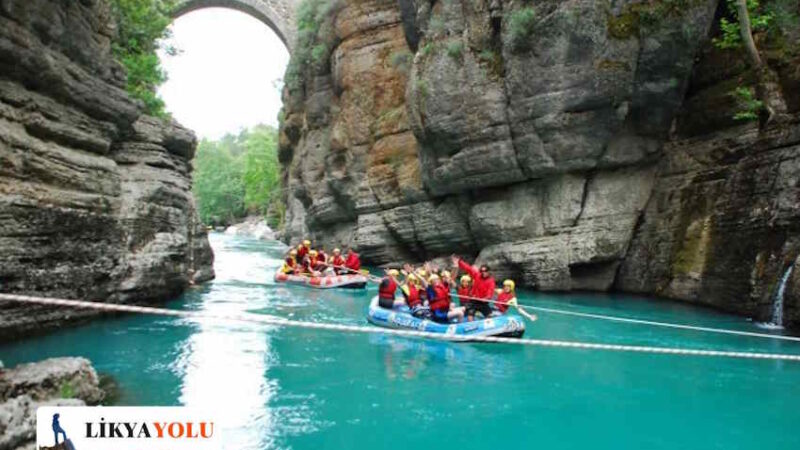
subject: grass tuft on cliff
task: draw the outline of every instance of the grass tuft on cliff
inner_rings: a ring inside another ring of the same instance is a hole
[[[512,12],[508,20],[508,43],[513,51],[520,52],[530,49],[530,41],[534,34],[537,16],[534,7],[524,7],[522,9]]]
[[[297,32],[294,50],[284,77],[284,82],[290,91],[300,91],[303,87],[303,80],[310,70],[313,74],[327,71],[331,54],[338,42],[334,29],[333,20],[336,14],[343,6],[342,0],[302,0],[296,9]]]
[[[117,32],[112,42],[112,50],[115,57],[127,70],[127,91],[132,97],[142,101],[148,114],[159,117],[166,117],[165,104],[156,92],[157,88],[167,80],[167,76],[161,66],[156,52],[164,39],[170,37],[169,25],[172,21],[170,14],[176,4],[175,0],[111,0],[112,10],[117,28]],[[164,49],[169,54],[176,54],[176,49],[167,45]]]

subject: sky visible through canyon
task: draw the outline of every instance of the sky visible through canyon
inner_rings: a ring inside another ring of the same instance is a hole
[[[161,50],[159,54],[169,79],[159,90],[169,112],[183,125],[195,131],[199,138],[216,139],[227,133],[236,133],[241,129],[261,123],[277,126],[277,116],[281,107],[280,88],[289,56],[287,49],[278,37],[267,25],[241,12],[220,8],[209,8],[192,12],[176,19],[172,25],[172,37],[167,41],[181,51],[175,56],[166,55]]]

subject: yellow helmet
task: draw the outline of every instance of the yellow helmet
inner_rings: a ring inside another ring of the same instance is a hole
[[[472,278],[468,275],[463,275],[460,280],[461,284],[467,284],[471,282],[472,280]]]
[[[303,245],[308,247],[309,246],[311,245],[311,241],[309,240],[304,240],[303,243]]]
[[[339,254],[341,252],[339,248],[334,248],[333,251],[334,254]]]
[[[413,282],[417,281],[417,277],[412,273],[406,276],[406,280],[409,281]]]
[[[420,269],[416,271],[417,275],[422,276],[420,277],[425,277],[427,276],[427,272],[425,270],[421,269]]]
[[[451,278],[451,274],[449,271],[445,270],[441,272],[441,277],[444,279],[449,279]]]
[[[299,244],[297,247],[298,250],[302,248],[303,248],[303,244]]]
[[[297,255],[297,251],[296,249],[292,249],[289,253],[291,256],[295,256]]]
[[[399,276],[399,271],[396,269],[390,269],[388,272],[388,274],[394,277],[395,277]]]
[[[317,256],[318,254],[319,253],[315,250],[310,250],[309,253],[309,255],[313,256]]]
[[[429,278],[429,282],[433,282],[434,280],[438,280],[440,279],[439,275],[435,274],[431,274]]]
[[[515,284],[514,281],[510,279],[506,279],[503,283],[504,288],[505,287],[509,287],[512,292],[515,288]]]

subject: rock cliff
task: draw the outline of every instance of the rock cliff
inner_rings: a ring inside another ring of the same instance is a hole
[[[46,296],[124,302],[163,300],[181,292],[188,284],[213,278],[211,251],[204,230],[196,218],[191,190],[191,163],[196,142],[194,135],[179,125],[143,115],[141,106],[126,94],[123,68],[111,57],[110,48],[114,30],[108,3],[101,0],[57,2],[46,0],[13,0],[0,2],[0,290]],[[21,332],[33,332],[91,313],[2,304],[0,318],[0,337],[12,337]]]
[[[380,264],[427,259],[455,252],[492,264],[498,272],[541,290],[618,290],[646,293],[708,304],[765,319],[776,279],[797,255],[797,170],[798,52],[766,41],[787,107],[782,119],[763,129],[731,120],[737,106],[728,93],[748,75],[746,63],[732,51],[718,51],[710,44],[725,4],[716,0],[600,1],[570,0],[526,2],[502,0],[481,1],[345,0],[321,16],[315,43],[331,50],[301,67],[299,83],[286,83],[280,152],[288,207],[286,241],[308,235],[326,244],[351,242],[369,262]],[[800,324],[800,301],[786,307],[794,310],[793,324]]]

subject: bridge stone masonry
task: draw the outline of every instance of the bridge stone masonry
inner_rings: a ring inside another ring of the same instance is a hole
[[[296,10],[299,0],[179,0],[173,14],[176,18],[193,11],[205,8],[216,7],[228,8],[240,11],[250,15],[263,22],[275,32],[291,52],[295,41],[295,18]]]

